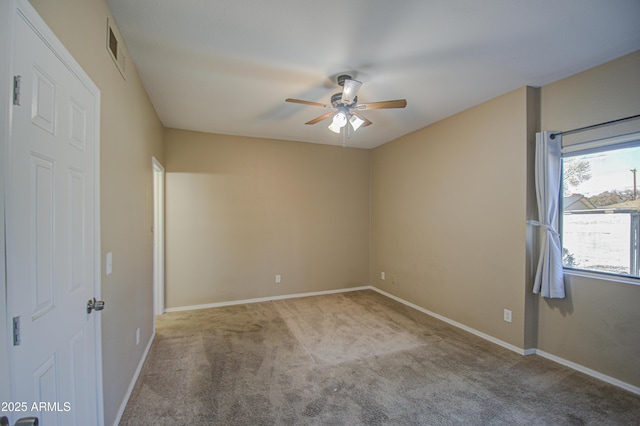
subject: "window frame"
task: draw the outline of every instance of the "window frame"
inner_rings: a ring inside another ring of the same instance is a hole
[[[564,176],[564,159],[594,153],[610,151],[627,148],[640,148],[640,132],[632,133],[567,145],[561,147],[562,179]],[[565,275],[577,276],[636,285],[640,285],[640,240],[638,237],[638,231],[636,228],[636,242],[632,245],[631,249],[634,253],[635,262],[639,264],[634,268],[630,264],[630,268],[638,270],[638,276],[634,275],[617,274],[612,272],[584,269],[577,267],[572,267],[563,265],[563,270]],[[564,204],[563,202],[564,194],[562,189],[559,195],[559,201],[560,211],[558,215],[559,219],[559,230],[561,246],[564,250]],[[610,209],[597,209],[590,214],[611,214]],[[621,210],[613,214],[622,213],[640,213],[634,210]],[[571,213],[574,214],[587,214],[585,213]],[[631,226],[633,231],[633,220]]]

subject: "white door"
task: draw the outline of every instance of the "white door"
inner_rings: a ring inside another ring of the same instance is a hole
[[[99,93],[94,85],[91,89],[72,71],[77,64],[60,53],[61,43],[51,41],[52,34],[36,29],[18,8],[15,25],[14,73],[20,76],[20,104],[13,107],[12,131],[6,208],[7,282],[9,312],[10,318],[19,318],[19,344],[12,346],[11,361],[11,392],[13,401],[22,405],[12,420],[30,415],[37,416],[43,425],[95,425],[103,423],[99,416],[101,373],[96,348],[97,324],[95,311],[87,313],[87,302],[99,293],[99,278],[95,255],[99,237],[96,210],[97,183],[96,150],[98,146],[97,127],[99,123]]]

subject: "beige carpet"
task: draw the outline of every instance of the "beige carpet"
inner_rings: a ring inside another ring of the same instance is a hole
[[[317,364],[333,364],[413,349],[426,343],[425,337],[415,326],[414,322],[401,315],[395,315],[381,305],[352,303],[352,299],[339,296],[314,297],[274,302],[274,306],[285,322],[290,331]],[[440,341],[438,337],[433,336],[434,341]]]
[[[158,319],[156,337],[121,421],[121,425],[456,425],[639,425],[640,397],[536,356],[524,357],[485,341],[371,291],[356,292],[166,314]]]

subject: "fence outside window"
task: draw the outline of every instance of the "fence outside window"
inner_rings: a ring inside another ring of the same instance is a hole
[[[564,266],[569,268],[603,272],[628,276],[640,277],[640,211],[628,209],[589,209],[589,210],[564,211],[562,228],[563,250],[563,260]]]

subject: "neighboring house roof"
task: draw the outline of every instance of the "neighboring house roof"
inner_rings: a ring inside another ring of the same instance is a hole
[[[640,210],[640,200],[629,200],[631,201],[627,201],[610,205],[603,207],[604,208],[619,209]]]
[[[564,211],[585,210],[591,209],[595,209],[597,207],[581,194],[575,194],[563,198]]]

